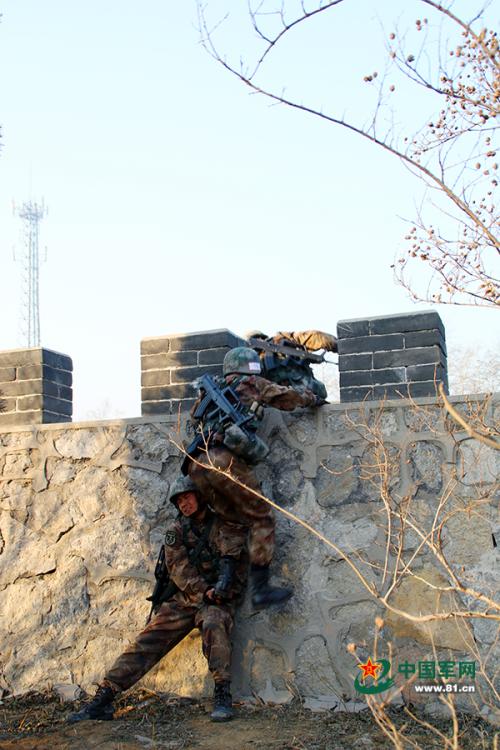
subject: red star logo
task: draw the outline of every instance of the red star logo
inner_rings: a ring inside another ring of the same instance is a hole
[[[365,664],[358,664],[358,666],[363,672],[362,680],[364,681],[367,676],[371,676],[375,679],[377,679],[377,671],[381,668],[381,664],[372,662],[370,656]]]

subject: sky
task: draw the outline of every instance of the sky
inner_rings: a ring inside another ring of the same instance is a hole
[[[40,225],[40,301],[42,346],[71,355],[74,365],[74,420],[140,416],[140,339],[172,333],[227,328],[240,335],[252,327],[267,331],[315,328],[335,333],[337,320],[430,308],[428,303],[416,305],[394,280],[391,265],[404,247],[405,219],[414,216],[422,185],[397,161],[343,129],[258,98],[214,61],[200,43],[195,0],[174,3],[163,0],[88,0],[85,4],[58,0],[3,0],[0,4],[0,123],[3,131],[0,158],[0,291],[2,302],[1,350],[22,347],[21,222],[11,209],[27,200],[44,200],[49,212]],[[263,69],[267,79],[298,99],[367,122],[375,100],[362,78],[380,65],[389,28],[412,23],[419,14],[419,3],[394,1],[346,0],[345,4],[292,33]],[[449,345],[491,348],[499,343],[495,311],[439,306]],[[216,41],[227,55],[250,55],[256,48],[254,35],[246,22],[246,0],[208,2],[210,20],[217,21],[230,6],[232,15],[216,29]],[[425,100],[396,90],[394,108],[419,125]]]

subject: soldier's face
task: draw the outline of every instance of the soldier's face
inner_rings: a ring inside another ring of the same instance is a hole
[[[178,496],[177,503],[178,509],[183,515],[187,517],[191,516],[197,512],[199,507],[198,502],[197,496],[195,492],[190,491],[182,493]]]

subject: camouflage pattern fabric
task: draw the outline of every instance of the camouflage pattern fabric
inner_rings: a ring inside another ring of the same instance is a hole
[[[327,400],[327,390],[324,384],[316,378],[310,364],[297,358],[261,351],[260,355],[263,375],[276,383],[294,388],[300,392],[311,391],[322,400]],[[315,330],[309,330],[300,332],[279,332],[266,340],[272,343],[281,344],[291,344],[310,351],[315,351],[321,349],[328,351],[337,351],[337,338],[330,334]]]
[[[162,657],[168,653],[194,628],[200,628],[202,636],[203,652],[208,661],[209,669],[216,680],[230,680],[231,643],[230,636],[233,625],[234,607],[244,588],[248,563],[248,556],[245,548],[247,529],[233,522],[225,523],[222,518],[215,517],[208,508],[205,518],[199,522],[181,516],[168,528],[165,535],[165,559],[170,576],[180,589],[175,595],[161,605],[156,615],[130,646],[117,659],[100,684],[120,691],[128,689],[153,667]],[[218,570],[218,558],[228,554],[238,559],[232,586],[229,593],[230,601],[222,605],[212,605],[203,601],[203,595],[216,582]],[[207,545],[211,554],[201,555],[199,565],[191,563],[188,552],[197,547],[200,538],[208,526],[209,530]]]
[[[314,395],[311,391],[298,392],[291,387],[280,385],[260,376],[229,375],[225,378],[227,383],[231,384],[235,383],[235,390],[244,406],[251,406],[255,401],[262,405],[271,406],[286,411],[291,411],[298,407],[314,406],[316,402]]]
[[[196,524],[198,535],[192,530],[195,526],[192,521],[189,527],[189,519],[177,519],[167,530],[165,537],[165,558],[170,577],[180,590],[172,597],[183,606],[199,605],[203,604],[203,596],[208,587],[214,584],[217,578],[218,570],[216,563],[217,558],[207,559],[200,555],[199,569],[189,561],[188,549],[194,549],[197,545],[199,536],[204,532],[204,524]],[[238,598],[244,587],[247,563],[245,549],[247,529],[232,519],[226,519],[233,522],[228,523],[221,517],[217,517],[212,524],[208,540],[209,546],[221,557],[225,555],[238,558],[234,582],[231,593],[233,598]],[[186,521],[189,529],[186,534],[183,527]],[[209,498],[204,496],[208,503]]]
[[[233,611],[229,605],[204,605],[200,607],[183,605],[174,600],[170,600],[162,605],[156,615],[149,624],[137,637],[134,642],[125,650],[108,671],[100,684],[112,688],[118,692],[127,690],[146,674],[160,659],[168,653],[195,627],[201,629],[203,653],[208,662],[209,670],[216,681],[230,680],[231,648],[231,633],[233,625]]]
[[[249,465],[241,458],[222,445],[211,445],[208,450],[201,450],[189,465],[188,474],[218,517],[227,522],[245,525],[249,529],[248,552],[251,564],[268,566],[273,558],[275,533],[275,522],[272,508],[249,491],[211,468],[213,466],[223,471],[230,471],[231,475],[251,489],[260,491],[260,487]],[[244,406],[250,407],[256,402],[261,405],[271,406],[281,410],[290,411],[297,407],[313,406],[317,401],[313,393],[307,390],[300,392],[288,387],[279,385],[257,375],[250,376],[234,374],[225,377],[225,382],[232,385]],[[200,397],[191,409],[191,416],[195,412],[200,401]]]
[[[246,462],[224,447],[214,447],[205,452],[201,452],[196,458],[196,462],[190,462],[189,475],[218,517],[226,522],[241,524],[249,528],[248,551],[251,564],[268,566],[273,558],[275,531],[275,522],[272,508],[249,491],[211,468],[213,466],[223,471],[230,471],[231,475],[251,489],[260,491],[260,487],[252,471]]]
[[[279,332],[269,339],[272,343],[282,343],[283,338],[297,345],[302,346],[309,351],[316,351],[323,348],[326,351],[337,352],[337,338],[331,334],[316,330],[308,330],[300,332]]]

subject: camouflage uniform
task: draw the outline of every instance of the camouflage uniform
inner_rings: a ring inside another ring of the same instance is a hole
[[[260,488],[252,470],[245,460],[237,456],[223,445],[209,445],[208,451],[202,450],[195,456],[196,461],[189,464],[188,473],[218,517],[225,521],[242,524],[249,527],[248,551],[252,565],[268,566],[272,559],[274,550],[275,522],[272,508],[249,491],[228,478],[210,468],[211,465],[222,470],[230,470],[231,475],[252,490],[259,492]],[[240,375],[232,374],[225,377],[226,382],[233,386],[244,406],[250,406],[255,402],[288,411],[298,407],[310,406],[316,404],[316,398],[310,391],[300,393],[292,388],[281,386],[257,375]],[[192,408],[192,415],[198,406],[198,400]]]
[[[116,661],[106,674],[100,685],[119,691],[127,690],[145,674],[165,655],[169,652],[195,627],[201,630],[203,652],[208,662],[209,669],[216,682],[230,681],[231,645],[230,636],[233,624],[235,602],[243,591],[247,561],[243,550],[247,530],[236,525],[224,523],[207,510],[207,515],[201,523],[185,518],[176,520],[165,535],[165,558],[170,577],[179,588],[178,592],[161,605],[150,623]],[[218,605],[204,602],[204,593],[214,586],[218,575],[218,559],[225,555],[239,557],[228,603]],[[208,523],[211,523],[206,554],[202,555],[197,566],[191,563],[187,551],[195,548]]]
[[[276,383],[292,387],[300,391],[307,389],[312,391],[319,399],[326,400],[327,392],[325,385],[316,378],[309,362],[293,355],[293,351],[288,355],[260,350],[260,358],[263,376]],[[337,340],[333,335],[315,330],[299,332],[279,332],[270,338],[259,332],[257,338],[263,338],[270,343],[282,345],[291,345],[307,351],[315,351],[321,349],[328,351],[337,351]]]

